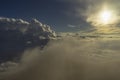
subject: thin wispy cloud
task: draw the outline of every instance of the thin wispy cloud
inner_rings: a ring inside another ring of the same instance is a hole
[[[76,28],[77,26],[69,24],[67,26],[70,28]]]

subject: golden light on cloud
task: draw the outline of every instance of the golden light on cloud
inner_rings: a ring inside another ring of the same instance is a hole
[[[96,23],[106,26],[110,24],[115,24],[117,21],[117,16],[115,10],[112,9],[107,6],[103,6],[105,7],[101,8],[101,11],[100,9],[96,15],[97,22]]]
[[[103,5],[100,10],[100,7],[96,12],[92,13],[88,16],[87,21],[91,23],[91,25],[95,26],[94,27],[98,32],[99,33],[112,33],[113,32],[114,34],[115,29],[118,29],[116,27],[118,26],[114,26],[118,23],[119,19],[119,17],[116,12],[116,10],[115,10],[109,6],[107,5]]]

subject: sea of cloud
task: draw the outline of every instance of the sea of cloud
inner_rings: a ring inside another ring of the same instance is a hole
[[[119,77],[120,71],[120,53],[119,55],[120,49],[119,50],[120,44],[120,39],[118,38],[88,38],[84,39],[76,37],[66,37],[66,38],[49,42],[49,44],[42,50],[38,49],[40,48],[38,47],[31,49],[26,50],[20,61],[20,63],[15,63],[17,64],[16,67],[12,67],[7,70],[8,71],[2,72],[0,74],[0,80],[120,80],[120,75]]]

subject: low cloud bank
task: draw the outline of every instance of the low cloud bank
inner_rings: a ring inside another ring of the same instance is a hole
[[[42,52],[39,48],[35,48],[30,50],[26,50],[22,58],[21,57],[21,62],[18,64],[16,68],[10,69],[6,72],[2,73],[0,73],[0,80],[119,80],[120,78],[119,73],[120,75],[120,69],[119,71],[120,63],[120,58],[119,60],[120,54],[119,55],[120,50],[117,48],[114,47],[120,47],[118,43],[119,43],[119,40],[114,39],[110,40],[104,39],[82,39],[78,40],[78,39],[67,38],[67,39],[51,42],[46,46]]]

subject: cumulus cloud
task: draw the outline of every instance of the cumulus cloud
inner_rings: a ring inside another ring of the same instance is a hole
[[[67,39],[57,41],[49,43],[47,47],[42,51],[38,48],[33,49],[31,50],[27,50],[24,54],[21,60],[21,63],[15,68],[4,73],[0,73],[0,79],[3,80],[46,80],[76,80],[118,80],[120,79],[119,75],[120,73],[119,66],[120,68],[119,61],[120,63],[119,58],[120,55],[118,54],[120,50],[117,48],[114,47],[120,47],[118,43],[119,43],[119,40],[114,39],[110,40],[106,39],[82,39],[78,40],[78,39],[67,38]]]
[[[9,30],[16,30],[20,31],[24,33],[30,32],[31,29],[35,31],[31,31],[33,32],[33,35],[38,34],[42,36],[42,35],[46,37],[46,38],[55,37],[56,36],[54,31],[52,30],[51,29],[49,25],[43,24],[36,19],[31,20],[31,22],[28,22],[21,19],[7,18],[0,17],[0,30],[4,31],[4,30],[8,31]]]
[[[13,56],[20,56],[19,52],[20,53],[21,53],[26,49],[28,48],[32,48],[38,46],[45,47],[43,46],[47,44],[49,40],[54,39],[56,38],[56,34],[55,31],[52,30],[49,25],[43,24],[36,19],[31,20],[30,22],[20,19],[8,18],[0,17],[0,45],[1,43],[0,48],[0,54],[1,52],[0,57],[1,55],[0,60],[5,61],[13,58]]]

